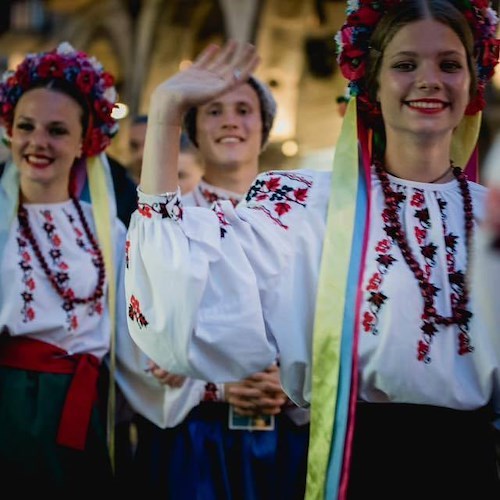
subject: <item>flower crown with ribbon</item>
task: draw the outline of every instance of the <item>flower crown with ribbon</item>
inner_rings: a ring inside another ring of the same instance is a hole
[[[14,71],[10,70],[4,72],[0,84],[0,118],[9,136],[11,135],[15,108],[20,98],[26,91],[50,81],[61,81],[74,87],[77,94],[81,95],[88,108],[89,121],[82,147],[82,153],[87,157],[95,156],[105,150],[118,130],[118,124],[112,116],[112,112],[117,98],[113,76],[104,70],[100,62],[94,57],[89,57],[86,53],[75,50],[68,42],[64,42],[52,51],[32,54],[28,54]]]
[[[405,0],[348,0],[347,7],[347,19],[335,37],[337,45],[337,60],[343,75],[348,81],[349,96],[356,96],[359,103],[373,113],[375,107],[369,97],[365,79],[366,63],[369,51],[371,36],[381,18],[391,9]],[[477,68],[478,82],[476,96],[470,101],[465,114],[472,115],[483,109],[485,105],[484,94],[487,82],[493,75],[495,67],[499,60],[499,53],[500,41],[496,39],[496,29],[498,22],[498,17],[494,10],[489,6],[489,0],[467,0],[449,1],[462,13],[470,25],[474,41],[474,50]]]

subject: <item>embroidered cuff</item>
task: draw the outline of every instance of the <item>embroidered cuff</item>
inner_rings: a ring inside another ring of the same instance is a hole
[[[203,401],[207,402],[211,401],[210,402],[220,401],[220,398],[218,393],[219,389],[217,385],[212,382],[207,382],[205,385],[205,391],[203,394],[202,402]]]
[[[157,214],[163,218],[169,218],[176,221],[182,219],[183,212],[181,200],[181,193],[179,188],[174,192],[169,192],[158,194],[147,194],[141,191],[140,187],[137,188],[138,198],[138,212],[144,217],[151,218]]]

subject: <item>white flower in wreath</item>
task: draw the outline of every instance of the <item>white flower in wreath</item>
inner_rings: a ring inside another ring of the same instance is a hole
[[[72,45],[68,42],[63,42],[58,45],[56,52],[61,55],[67,55],[72,54],[76,52]]]
[[[115,103],[117,98],[117,93],[115,87],[108,87],[105,91],[103,95],[104,99],[106,99],[108,102]]]
[[[101,63],[93,56],[88,59],[88,60],[94,70],[98,73],[102,72],[103,71],[103,67]]]

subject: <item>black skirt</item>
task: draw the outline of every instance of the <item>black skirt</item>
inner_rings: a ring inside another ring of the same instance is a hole
[[[374,498],[388,500],[396,499],[401,500],[420,498],[428,500],[500,500],[500,484],[495,444],[496,432],[492,424],[492,413],[488,408],[472,411],[461,411],[426,405],[357,403],[348,489],[348,500]]]

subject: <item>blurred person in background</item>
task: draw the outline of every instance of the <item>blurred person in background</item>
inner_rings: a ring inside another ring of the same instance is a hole
[[[191,191],[200,180],[203,173],[203,169],[198,151],[185,133],[181,133],[180,140],[179,165],[179,185],[182,193],[185,194]],[[129,132],[128,148],[129,152],[129,161],[127,167],[131,176],[137,184],[139,184],[142,165],[147,123],[147,115],[138,115],[132,121]]]

